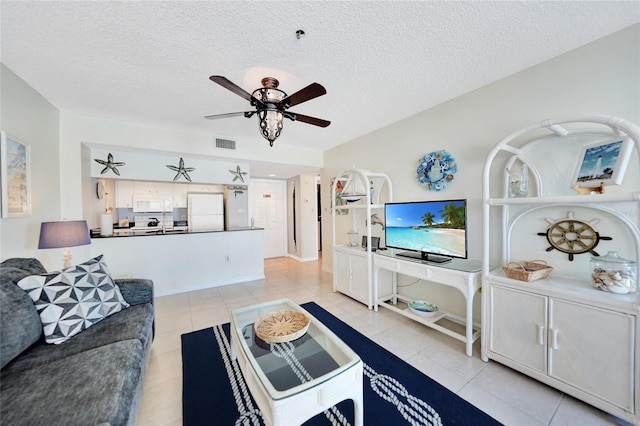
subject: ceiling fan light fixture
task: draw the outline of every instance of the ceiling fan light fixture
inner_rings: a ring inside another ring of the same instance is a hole
[[[258,112],[259,122],[259,126],[262,136],[269,141],[270,146],[273,146],[273,142],[279,137],[283,127],[283,121],[284,117],[281,111],[274,110],[262,110]]]
[[[297,121],[321,127],[328,127],[330,121],[295,113],[287,109],[291,107],[326,94],[325,88],[317,83],[313,83],[291,95],[287,95],[284,91],[278,89],[279,84],[278,80],[272,77],[264,77],[261,82],[264,87],[254,90],[251,94],[221,75],[212,75],[209,79],[236,94],[249,101],[251,106],[255,107],[255,111],[248,111],[204,116],[208,119],[212,119],[237,116],[243,116],[248,119],[256,113],[259,119],[259,128],[264,138],[268,140],[271,146],[281,133],[285,117],[293,121]]]
[[[283,127],[284,116],[282,112],[277,106],[287,95],[284,91],[278,89],[279,81],[272,77],[264,77],[261,82],[263,87],[254,91],[253,96],[263,103],[264,108],[258,110],[259,126],[262,136],[269,141],[271,147],[273,142],[279,137]]]

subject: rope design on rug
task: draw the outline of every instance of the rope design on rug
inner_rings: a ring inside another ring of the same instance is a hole
[[[237,406],[238,411],[240,415],[236,421],[235,425],[242,425],[246,426],[263,424],[262,419],[262,415],[259,409],[254,408],[252,400],[244,379],[239,369],[239,365],[237,361],[231,359],[231,353],[230,344],[221,326],[219,325],[213,328],[215,337],[222,357],[227,374]]]
[[[414,425],[442,425],[442,421],[438,413],[428,404],[424,401],[409,394],[406,388],[395,379],[386,375],[379,374],[372,368],[363,362],[364,374],[369,378],[371,388],[382,398],[395,406],[409,424]],[[405,398],[409,405],[401,401],[399,397]]]
[[[290,342],[286,342],[284,343],[269,343],[270,350],[274,356],[284,359],[303,384],[314,379],[294,355],[294,345]],[[323,411],[326,417],[330,420],[332,425],[339,425],[350,426],[350,424],[344,415],[334,405],[330,408]]]
[[[394,405],[406,421],[413,426],[443,426],[440,415],[426,402],[408,393],[407,389],[396,379],[387,375],[379,374],[363,361],[364,374],[369,380],[371,389],[383,399]],[[262,415],[259,409],[254,408],[249,392],[236,360],[231,360],[231,351],[229,342],[220,325],[214,327],[214,332],[223,360],[240,415],[235,424],[248,426],[262,424]],[[303,384],[314,379],[293,354],[294,347],[291,342],[276,344],[270,343],[270,350],[276,356],[284,359]],[[334,406],[323,412],[332,425],[350,426],[348,419]]]

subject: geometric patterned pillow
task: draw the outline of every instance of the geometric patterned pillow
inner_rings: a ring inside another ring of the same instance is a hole
[[[17,285],[28,293],[33,301],[40,316],[45,337],[47,343],[59,344],[110,315],[130,306],[124,299],[108,270],[107,266],[101,255],[84,263],[60,271],[25,277]]]

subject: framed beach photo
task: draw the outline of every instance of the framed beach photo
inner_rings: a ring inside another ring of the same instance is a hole
[[[30,166],[30,146],[19,142],[7,136],[5,132],[1,130],[0,135],[0,161],[1,199],[2,218],[31,216]]]
[[[631,155],[633,145],[631,139],[627,137],[609,139],[587,145],[583,147],[578,158],[578,162],[572,184],[576,184],[581,187],[597,187],[601,185],[618,185],[622,183],[625,171]]]

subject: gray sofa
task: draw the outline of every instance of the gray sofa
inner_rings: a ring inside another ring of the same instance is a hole
[[[122,295],[131,306],[103,319],[61,344],[46,344],[43,335],[43,327],[33,301],[17,284],[22,278],[47,272],[37,259],[15,258],[0,263],[0,422],[7,425],[135,425],[142,392],[143,382],[150,353],[154,329],[153,282],[145,279],[115,279]]]

